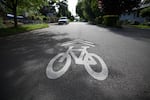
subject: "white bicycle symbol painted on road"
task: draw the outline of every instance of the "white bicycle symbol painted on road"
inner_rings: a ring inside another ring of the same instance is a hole
[[[98,80],[105,80],[107,78],[108,74],[108,69],[105,63],[101,57],[93,53],[90,53],[86,50],[91,47],[95,47],[96,46],[92,43],[91,42],[78,40],[79,41],[74,40],[74,41],[63,43],[62,46],[65,46],[76,43],[81,43],[89,46],[81,46],[81,49],[75,49],[74,46],[69,46],[68,50],[66,52],[62,53],[60,53],[53,58],[49,63],[46,69],[46,74],[48,78],[52,79],[56,79],[62,76],[69,68],[71,64],[71,57],[73,58],[76,64],[84,65],[87,72],[94,78]],[[58,71],[54,71],[55,64],[53,64],[57,61],[60,62],[64,62],[64,63],[63,67],[59,70]],[[99,64],[95,61],[97,61],[101,64],[100,68],[101,66],[101,71],[99,72],[94,71],[91,67],[92,65],[96,65]],[[78,58],[77,56],[76,56],[74,52],[81,52]],[[93,59],[96,58],[97,60]]]

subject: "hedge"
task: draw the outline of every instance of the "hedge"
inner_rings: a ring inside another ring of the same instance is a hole
[[[104,25],[109,26],[117,26],[117,21],[119,20],[119,16],[117,15],[105,15],[104,17],[103,15],[104,23],[103,21]]]

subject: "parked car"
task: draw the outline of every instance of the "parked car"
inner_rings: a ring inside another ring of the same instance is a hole
[[[69,22],[68,18],[66,17],[60,17],[58,21],[58,24],[68,24]]]

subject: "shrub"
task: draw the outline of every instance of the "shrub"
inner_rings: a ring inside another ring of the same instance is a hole
[[[119,20],[119,16],[117,15],[106,15],[103,17],[104,21],[104,25],[109,26],[117,26],[117,21]]]
[[[150,17],[150,7],[146,8],[144,8],[144,9],[140,11],[140,15],[143,17]]]
[[[137,21],[134,21],[130,24],[133,25],[138,25],[141,24]]]
[[[3,20],[0,16],[0,28],[4,28],[6,26],[3,24]]]
[[[95,23],[98,24],[102,24],[103,20],[102,16],[97,17],[95,19]]]
[[[131,24],[131,21],[129,20],[121,20],[122,24],[127,25]]]
[[[143,25],[150,26],[150,22],[144,22]]]

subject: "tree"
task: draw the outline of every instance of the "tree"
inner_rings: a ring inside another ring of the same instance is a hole
[[[105,15],[119,15],[123,13],[124,12],[130,12],[134,7],[138,7],[140,2],[142,1],[140,0],[100,0],[102,4],[102,9]]]
[[[101,13],[99,8],[98,7],[98,1],[96,0],[92,0],[91,3],[91,8],[93,15],[93,17],[94,19],[99,16],[103,14]]]
[[[67,0],[64,0],[60,1],[56,4],[59,6],[58,10],[59,8],[58,17],[65,16],[67,16],[70,20],[71,16],[71,13],[68,9],[68,1]]]
[[[146,7],[148,8],[145,8],[140,11],[140,15],[143,17],[146,17],[148,20],[150,17],[150,7]],[[145,5],[150,4],[150,0],[143,0],[142,4]]]
[[[1,3],[1,0],[0,1],[0,17],[4,18],[5,15],[7,11],[5,6]]]
[[[55,10],[56,4],[56,0],[50,0],[48,3],[48,5],[41,7],[40,12],[42,15],[47,16],[48,16],[49,13],[56,14],[56,8]]]
[[[47,0],[0,0],[0,4],[4,5],[6,8],[10,10],[10,13],[11,11],[14,16],[14,27],[17,27],[17,12],[18,8],[25,9],[23,8],[29,9],[36,10],[34,9],[39,9],[40,7],[41,6],[47,3]]]
[[[59,6],[58,10],[59,8],[58,17],[64,16],[67,16],[68,5],[66,1],[67,0],[64,0],[56,4]]]
[[[94,21],[96,17],[100,16],[101,14],[101,13],[98,7],[98,1],[96,0],[83,0],[79,2],[78,3],[76,9],[78,15],[82,18],[92,21]]]
[[[76,12],[81,18],[85,19],[83,13],[83,2],[78,2],[77,6],[76,7]]]
[[[150,2],[150,0],[143,0],[144,5],[145,4],[149,4]]]
[[[150,7],[146,8],[144,8],[144,9],[140,11],[140,15],[143,17],[150,18]]]
[[[5,5],[5,7],[10,8],[8,9],[12,10],[14,17],[14,22],[15,22],[14,26],[17,27],[17,12],[18,0],[1,0],[1,3]]]

